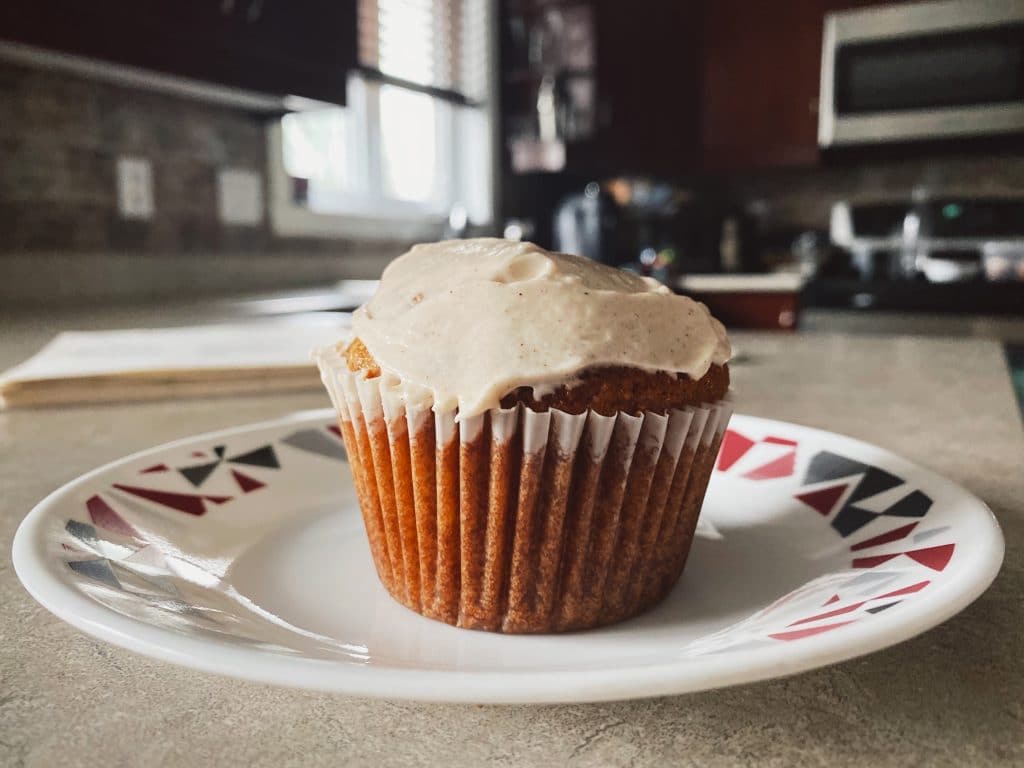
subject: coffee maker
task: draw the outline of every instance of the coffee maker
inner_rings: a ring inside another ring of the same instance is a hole
[[[553,246],[558,251],[583,255],[601,262],[660,279],[667,282],[676,276],[682,258],[696,251],[697,239],[692,208],[693,194],[680,187],[643,177],[618,177],[599,182],[590,182],[579,192],[568,196],[557,206],[553,223]]]

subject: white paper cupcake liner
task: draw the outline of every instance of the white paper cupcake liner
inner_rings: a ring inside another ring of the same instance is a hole
[[[348,370],[346,361],[332,348],[317,355],[322,376],[338,415],[378,576],[393,597],[419,613],[458,626],[515,633],[564,631],[602,625],[629,618],[663,599],[683,569],[708,481],[732,410],[729,400],[672,411],[604,416],[592,410],[576,415],[553,409],[542,412],[525,407],[497,408],[456,422],[457,411],[435,412],[428,392],[385,375],[371,379]]]

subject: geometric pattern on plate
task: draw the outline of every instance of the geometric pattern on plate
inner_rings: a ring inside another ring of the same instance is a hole
[[[884,612],[917,595],[931,583],[930,575],[945,569],[954,555],[955,544],[944,540],[951,527],[926,525],[932,499],[890,472],[825,450],[810,457],[794,498],[808,512],[807,525],[824,520],[850,553],[850,568],[812,580],[736,624],[692,642],[682,650],[687,655],[714,654],[819,635]],[[82,518],[65,521],[64,559],[73,574],[89,583],[89,592],[117,611],[131,615],[160,613],[165,624],[184,622],[238,642],[259,642],[260,632],[247,633],[213,604],[203,604],[201,595],[182,596],[197,577],[180,578],[184,569],[197,567],[162,550],[159,542],[150,542],[117,510],[129,508],[129,496],[178,512],[200,516],[239,497],[194,492],[224,473],[243,496],[271,485],[274,474],[283,467],[281,446],[333,460],[346,460],[338,428],[334,423],[291,431],[271,443],[237,453],[220,444],[193,453],[177,467],[162,463],[144,467],[106,491],[84,501]],[[725,434],[715,472],[727,472],[746,481],[759,482],[793,478],[799,465],[799,442],[775,435],[754,439],[730,428]],[[146,476],[170,478],[158,487],[146,484]],[[846,540],[863,529],[867,531],[847,545]],[[220,627],[224,620],[233,622],[229,632]]]
[[[850,569],[811,581],[740,622],[690,644],[685,650],[689,654],[721,653],[780,641],[787,642],[828,632],[885,611],[918,594],[932,582],[927,573],[945,570],[955,552],[955,543],[930,543],[950,531],[948,526],[920,528],[932,505],[932,498],[893,473],[829,451],[820,451],[810,458],[795,499],[828,520],[831,529],[843,540],[871,524],[871,535],[852,544]],[[756,439],[730,428],[725,435],[716,471],[756,481],[794,475],[799,449],[798,442],[772,436]],[[901,518],[915,520],[875,533],[880,524]],[[929,546],[906,546],[906,539],[913,545],[928,541]],[[775,448],[775,456],[766,455],[768,448]]]
[[[734,430],[727,430],[722,442],[715,470],[721,472],[739,469],[741,477],[757,481],[779,479],[792,476],[795,470],[797,443],[791,439],[775,436],[767,436],[755,441]],[[737,464],[742,461],[742,465],[737,469]]]
[[[826,517],[830,515],[840,500],[844,501],[831,521],[832,526],[844,539],[882,516],[902,518],[924,518],[932,504],[932,499],[921,491],[907,487],[903,479],[885,470],[826,451],[816,453],[809,464],[801,485],[815,487],[797,494],[797,498]]]
[[[173,467],[163,463],[146,466],[127,479],[130,483],[112,483],[106,494],[94,494],[85,501],[84,512],[89,521],[70,519],[65,522],[64,561],[74,575],[86,578],[87,592],[113,610],[165,626],[184,623],[237,643],[264,643],[265,630],[246,632],[235,616],[229,616],[215,605],[202,603],[217,597],[216,590],[193,591],[188,600],[182,598],[192,584],[217,582],[217,574],[197,574],[197,566],[177,556],[158,541],[150,541],[117,510],[131,510],[128,497],[142,499],[167,509],[199,517],[209,512],[206,502],[219,506],[231,502],[236,496],[190,493],[186,489],[203,487],[218,471],[225,472],[244,495],[266,488],[273,480],[269,473],[257,478],[256,473],[281,470],[280,454],[272,443],[234,453],[221,443],[206,451],[192,450],[187,458],[207,460]],[[320,428],[302,428],[282,437],[279,442],[301,451],[344,462],[346,456],[335,424]],[[159,487],[141,484],[146,476],[165,476]],[[234,601],[237,597],[224,593],[223,598]],[[169,489],[168,484],[181,484],[181,488]],[[223,621],[230,621],[230,632],[223,625]],[[253,623],[260,623],[260,617],[254,614]]]

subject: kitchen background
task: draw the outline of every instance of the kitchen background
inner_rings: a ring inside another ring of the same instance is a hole
[[[279,469],[242,464],[234,476],[206,450],[230,430],[229,463],[265,443],[248,423],[325,417],[330,402],[310,353],[351,335],[351,310],[370,295],[385,265],[415,241],[483,235],[523,238],[650,274],[707,302],[730,329],[730,378],[741,414],[768,419],[757,434],[808,436],[747,477],[804,465],[833,434],[852,436],[873,465],[858,489],[884,474],[885,497],[835,500],[835,507],[898,513],[916,475],[936,492],[937,527],[882,514],[852,549],[885,539],[896,569],[911,575],[933,568],[914,554],[942,548],[952,567],[926,578],[957,586],[942,615],[978,596],[1002,553],[990,536],[941,539],[977,494],[1004,529],[1007,558],[990,589],[960,615],[897,646],[799,676],[678,697],[571,707],[442,707],[285,690],[180,668],[92,640],[38,606],[0,561],[0,766],[161,765],[580,765],[751,764],[1021,766],[1024,508],[1024,0],[344,0],[0,0],[0,539],[11,543],[28,510],[45,498],[18,537],[19,571],[52,585],[84,584],[53,611],[131,647],[192,648],[197,586],[156,574],[159,601],[133,609],[112,583],[150,591],[117,561],[125,547],[80,554],[96,524],[140,534],[180,527],[160,502],[110,495],[118,525],[86,503],[83,482],[52,491],[95,467],[170,441],[205,434],[203,458],[149,464],[138,489],[187,488],[212,467],[244,494],[269,478],[295,507],[268,510],[262,491],[251,496],[257,524],[292,511],[283,527],[233,526],[231,504],[179,529],[187,534],[212,524],[242,557],[218,580],[201,568],[215,553],[170,536],[156,547],[204,584],[225,585],[283,634],[293,626],[330,676],[324,642],[359,651],[350,658],[390,665],[452,660],[479,693],[486,688],[457,636],[445,647],[375,604],[340,486],[289,478],[301,455],[324,462],[291,434]],[[727,524],[686,578],[723,577],[688,608],[639,620],[668,649],[677,625],[696,636],[745,619],[840,556],[830,519],[793,497],[783,484],[754,482],[740,499],[788,499],[777,511],[720,506]],[[861,652],[916,634],[932,621],[912,605],[882,612],[877,636],[863,623],[850,628]],[[781,634],[799,638],[893,606],[861,595]],[[222,669],[232,627],[253,624],[218,597],[224,635],[215,654],[188,651],[191,665]],[[151,623],[126,634],[91,597]],[[843,628],[781,670],[821,660]],[[55,538],[64,508],[75,552],[63,556]],[[737,646],[750,663],[776,652],[756,641]],[[743,560],[758,574],[756,587],[722,566]],[[625,642],[623,664],[647,664],[646,650]],[[275,653],[235,634],[247,660]],[[515,661],[500,638],[484,639],[497,662]],[[633,626],[594,640],[610,653]]]
[[[387,261],[415,240],[478,234],[519,237],[651,273],[705,299],[732,324],[792,328],[806,306],[1024,315],[1024,6],[1000,0],[933,4],[922,12],[907,4],[842,0],[621,2],[438,0],[431,4],[390,0],[284,3],[267,0],[195,0],[182,4],[121,0],[86,9],[58,0],[5,4],[0,20],[0,299],[9,307],[133,301],[297,289],[327,291],[341,278],[376,278]],[[960,113],[961,126],[880,120],[873,134],[842,135],[849,116],[937,114]],[[985,122],[993,103],[1012,118]],[[871,75],[881,66],[889,75],[884,84]]]

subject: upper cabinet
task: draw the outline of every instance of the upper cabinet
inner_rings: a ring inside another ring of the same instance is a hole
[[[669,174],[692,171],[700,154],[699,93],[701,0],[629,3],[598,0],[504,0],[502,7],[502,108],[504,143],[511,173],[550,171],[597,178],[615,174]]]
[[[788,0],[784,2],[750,2],[746,0],[713,0],[706,3],[703,32],[702,119],[703,164],[707,170],[720,170],[813,164],[817,159],[817,112],[823,15],[822,0]]]
[[[291,94],[343,104],[347,72],[356,65],[356,0],[106,0],[97,3],[78,0],[35,0],[31,2],[0,3],[0,38],[17,42],[237,88],[279,95]]]
[[[745,169],[808,166],[819,162],[817,131],[823,25],[827,12],[882,3],[886,0],[691,0],[627,2],[588,0],[503,0],[502,110],[505,145],[511,172],[562,171],[575,177],[626,174],[650,174],[665,177]],[[581,66],[575,64],[575,50],[588,51]]]
[[[827,12],[884,3],[884,0],[780,0],[773,2],[750,2],[746,0],[705,0],[704,7],[701,84],[703,167],[710,171],[811,165],[818,161],[817,132],[823,24]]]
[[[598,91],[600,108],[598,134],[595,148],[609,172],[644,173],[659,175],[691,172],[696,166],[700,155],[700,66],[701,4],[693,0],[675,0],[671,2],[598,2]]]

